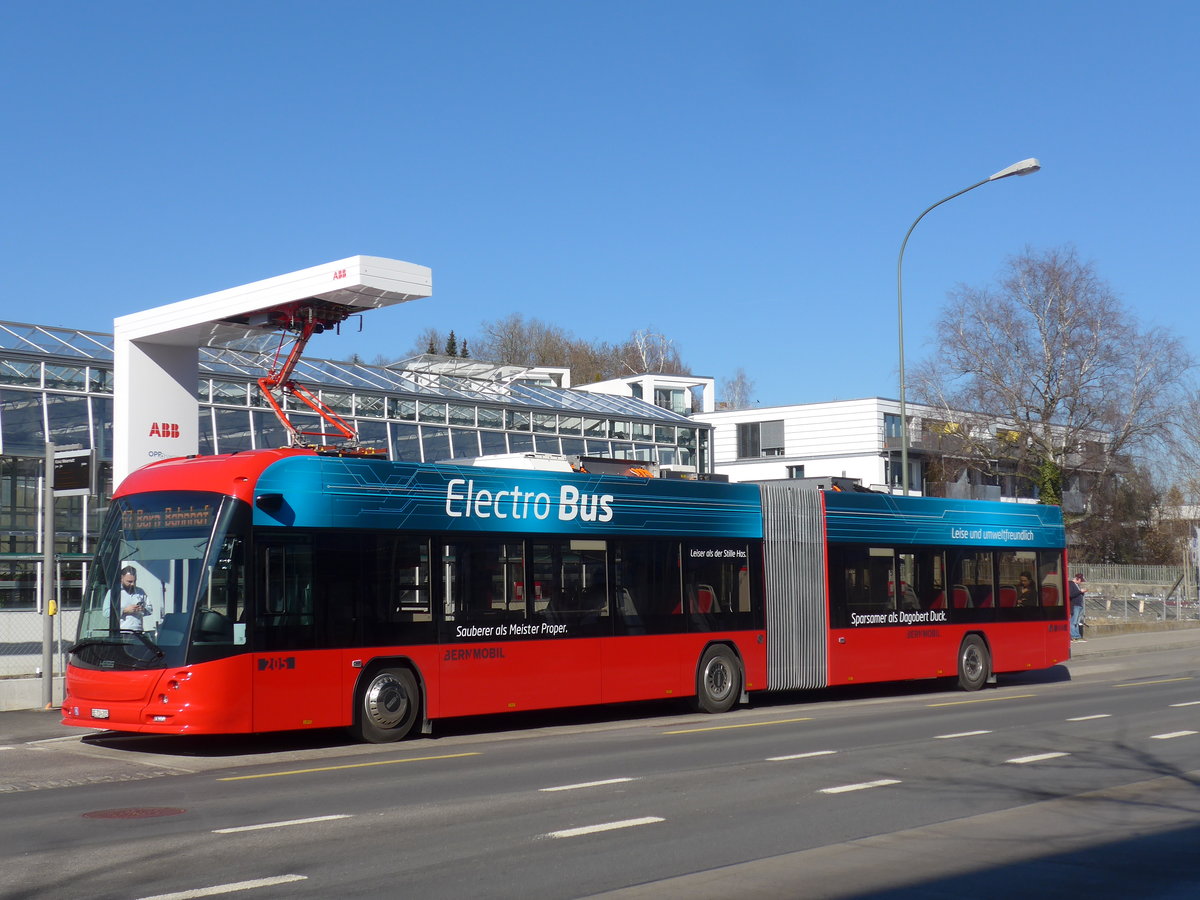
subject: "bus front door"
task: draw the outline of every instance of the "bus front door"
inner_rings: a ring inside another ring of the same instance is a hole
[[[253,726],[255,731],[288,730],[346,725],[350,707],[340,651],[328,646],[325,610],[314,595],[312,544],[304,535],[261,542],[258,548],[261,583],[255,619],[253,666]]]

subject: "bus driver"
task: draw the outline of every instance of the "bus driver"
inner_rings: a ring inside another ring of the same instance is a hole
[[[148,599],[145,591],[137,585],[137,573],[133,566],[126,565],[120,572],[120,586],[117,591],[120,613],[120,628],[124,631],[144,631],[144,618],[153,613],[153,608]]]

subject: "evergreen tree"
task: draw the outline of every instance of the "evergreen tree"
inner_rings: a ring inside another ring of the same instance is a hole
[[[470,358],[470,353],[468,347],[468,341],[464,338],[461,345],[460,356],[462,358]]]
[[[450,357],[456,357],[458,354],[458,345],[454,330],[451,329],[446,340],[444,355]]]

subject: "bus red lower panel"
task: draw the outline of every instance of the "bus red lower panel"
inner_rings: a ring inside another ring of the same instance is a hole
[[[581,638],[567,640],[445,645],[439,647],[440,717],[447,717],[601,703],[601,638]]]
[[[833,685],[957,676],[957,656],[963,637],[970,633],[982,635],[992,659],[992,671],[998,673],[1042,669],[1065,661],[1070,655],[1065,623],[1056,620],[906,628],[831,629],[828,638],[829,684]]]
[[[189,666],[133,672],[104,672],[70,666],[62,711],[64,724],[132,732],[222,734],[348,726],[352,721],[359,678],[382,665],[409,665],[415,669],[425,694],[425,712],[430,719],[689,696],[695,693],[697,666],[705,648],[714,641],[733,644],[742,662],[748,691],[766,687],[766,660],[764,632],[734,632],[447,645],[254,653]]]
[[[690,696],[695,693],[697,665],[705,647],[715,641],[733,643],[742,658],[748,689],[761,689],[766,683],[765,643],[761,632],[739,632],[724,634],[685,634],[627,637],[616,639],[583,638],[567,640],[453,645],[439,647],[438,685],[430,684],[429,691],[438,701],[429,703],[429,717],[436,718]]]
[[[66,694],[62,706],[63,724],[130,732],[177,734],[247,733],[253,729],[251,694],[251,659],[247,654],[198,665],[130,672],[108,672],[69,666],[66,678]]]

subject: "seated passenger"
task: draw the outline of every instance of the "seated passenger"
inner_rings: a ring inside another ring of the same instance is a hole
[[[1039,597],[1038,592],[1033,582],[1032,575],[1027,571],[1022,571],[1018,578],[1016,604],[1019,607],[1035,607],[1039,606]]]

